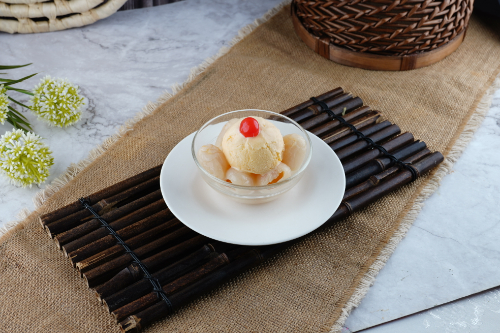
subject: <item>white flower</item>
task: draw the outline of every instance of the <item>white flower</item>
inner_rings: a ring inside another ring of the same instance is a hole
[[[41,137],[31,132],[26,133],[19,129],[4,133],[0,138],[0,169],[4,174],[8,176],[13,184],[24,187],[30,186],[34,183],[39,184],[43,183],[49,175],[49,170],[53,163],[52,151],[41,141]]]
[[[72,84],[66,79],[54,79],[49,76],[45,76],[40,82],[33,91],[34,95],[31,100],[31,109],[41,118],[47,121],[54,126],[65,127],[76,123],[81,117],[81,109],[84,104],[84,97],[80,95],[79,87]]]

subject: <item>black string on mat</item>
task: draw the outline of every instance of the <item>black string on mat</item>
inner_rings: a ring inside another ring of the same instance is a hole
[[[108,231],[116,239],[118,244],[122,246],[128,254],[132,257],[133,261],[140,267],[143,272],[145,279],[149,280],[153,287],[153,291],[157,294],[158,298],[161,298],[167,305],[170,313],[171,311],[172,313],[173,307],[170,301],[165,293],[162,289],[158,279],[154,278],[149,272],[147,268],[137,256],[108,223],[92,208],[88,200],[84,198],[80,198],[79,200],[83,206],[85,208],[91,212],[101,223]]]
[[[330,118],[337,120],[343,125],[349,127],[356,136],[361,139],[367,142],[371,147],[379,150],[384,156],[388,158],[396,164],[403,168],[409,170],[412,176],[411,182],[418,178],[418,174],[416,170],[407,163],[397,158],[393,155],[388,152],[384,147],[376,143],[370,138],[366,136],[361,132],[353,125],[349,123],[341,116],[334,113],[328,106],[325,102],[319,100],[315,97],[309,98],[324,111],[328,114]]]

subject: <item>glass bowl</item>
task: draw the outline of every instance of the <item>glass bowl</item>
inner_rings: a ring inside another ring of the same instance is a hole
[[[281,195],[293,188],[301,179],[311,159],[312,153],[312,147],[310,138],[308,134],[300,125],[290,118],[274,112],[254,109],[248,109],[229,112],[216,117],[210,120],[201,127],[195,134],[191,147],[192,156],[201,173],[202,177],[207,184],[220,193],[236,201],[247,204],[258,204],[268,202],[276,199]],[[204,145],[211,144],[215,144],[217,138],[225,123],[234,118],[244,118],[246,117],[260,117],[265,118],[273,123],[280,131],[283,136],[295,133],[300,135],[305,139],[307,147],[305,158],[300,168],[291,174],[292,176],[276,183],[262,186],[246,186],[233,184],[220,179],[212,175],[201,166],[196,155],[200,148]]]

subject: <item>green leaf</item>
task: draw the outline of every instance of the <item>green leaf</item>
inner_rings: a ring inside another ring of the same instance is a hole
[[[345,114],[347,110],[348,109],[344,108],[342,114],[342,116],[345,116]]]
[[[32,64],[33,63],[28,63],[30,64],[20,65],[8,66],[4,66],[0,65],[0,70],[5,70],[19,68],[28,66]]]
[[[8,112],[7,114],[11,119],[15,120],[15,122],[21,123],[29,126],[29,124],[23,120],[21,119],[16,115],[11,112]]]
[[[39,73],[35,73],[17,80],[1,79],[0,80],[0,81],[7,82],[9,83],[4,84],[4,86],[8,86],[14,84],[24,81],[38,74]]]
[[[6,121],[7,119],[7,123],[8,122],[14,126],[14,128],[17,128],[17,123],[14,122],[16,121],[13,121],[11,117],[7,117]]]
[[[31,126],[26,117],[10,106],[8,106],[8,107],[10,111],[7,112],[8,118],[10,118],[17,123],[20,123],[26,125],[26,127],[32,130]]]
[[[12,122],[7,119],[7,121],[13,125],[15,129],[20,129],[27,133],[31,131],[30,130],[19,124],[14,122]]]
[[[15,129],[20,129],[26,132],[29,132],[29,130],[25,128],[10,117],[8,117],[7,120],[8,123],[12,124]]]
[[[16,100],[9,96],[8,98],[15,103],[25,108],[30,109],[30,107],[25,105],[22,103]]]
[[[19,112],[10,106],[8,106],[9,109],[20,118],[25,120],[28,121],[28,119],[23,115]]]
[[[35,95],[31,92],[23,89],[15,88],[8,86],[4,87],[8,90],[12,90],[15,91],[29,95],[33,96]]]
[[[14,128],[20,129],[26,132],[33,131],[31,128],[32,127],[23,123],[25,122],[19,121],[19,119],[15,117],[10,114],[8,114],[7,121],[8,122],[14,126]],[[23,124],[27,126],[25,128],[23,125]]]

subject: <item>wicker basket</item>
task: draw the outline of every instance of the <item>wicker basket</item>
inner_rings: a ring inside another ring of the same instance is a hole
[[[31,33],[55,31],[92,24],[96,21],[107,17],[119,10],[123,10],[156,6],[178,1],[180,0],[68,0],[0,0],[0,31],[11,33]]]
[[[61,0],[50,1],[42,0],[2,0],[5,2],[0,2],[0,31],[11,33],[29,33],[55,31],[92,24],[98,20],[107,17],[117,11],[126,1],[126,0]]]
[[[338,0],[328,1],[294,0],[292,4],[292,16],[295,29],[304,42],[319,54],[338,63],[361,68],[379,70],[406,70],[423,67],[439,61],[454,51],[462,42],[472,10],[474,0],[446,0],[442,1],[422,0]]]

